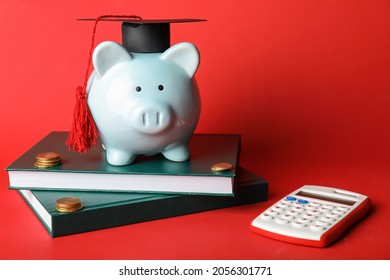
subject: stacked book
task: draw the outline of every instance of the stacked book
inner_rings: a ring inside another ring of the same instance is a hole
[[[121,167],[109,165],[105,159],[105,152],[99,144],[85,154],[79,154],[68,150],[65,144],[68,132],[51,132],[7,167],[10,185],[8,189],[18,191],[25,200],[48,231],[51,237],[55,237],[147,221],[259,202],[267,200],[268,192],[268,182],[244,168],[239,166],[240,136],[233,134],[194,134],[190,142],[191,159],[185,162],[172,162],[159,155],[140,156],[133,164]],[[217,163],[229,163],[233,167],[227,170],[215,171],[211,167]],[[53,156],[53,159],[44,160],[47,155]]]

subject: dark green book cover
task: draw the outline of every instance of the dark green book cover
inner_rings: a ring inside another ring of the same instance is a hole
[[[139,156],[133,164],[119,167],[110,165],[106,162],[104,150],[100,143],[85,154],[69,151],[65,143],[68,132],[51,132],[6,168],[8,172],[11,189],[49,190],[106,191],[154,192],[192,194],[234,195],[234,183],[239,163],[240,141],[240,136],[235,134],[194,134],[190,142],[190,160],[185,162],[173,162],[166,159],[160,154],[144,156]],[[58,166],[49,168],[37,168],[34,164],[36,155],[45,152],[55,152],[62,155],[62,164]],[[211,170],[211,166],[220,162],[226,162],[234,165],[231,170],[216,173]]]
[[[19,190],[22,196],[30,206],[46,228],[52,237],[56,237],[125,225],[205,211],[248,204],[267,200],[268,192],[268,182],[249,171],[240,167],[240,172],[237,181],[237,189],[235,197],[227,196],[223,196],[168,194],[161,194],[102,192],[84,192],[24,190]],[[66,213],[58,212],[55,208],[57,198],[72,196],[80,198],[85,207],[76,212]]]

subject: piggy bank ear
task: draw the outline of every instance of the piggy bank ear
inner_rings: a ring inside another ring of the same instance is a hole
[[[196,47],[192,44],[187,42],[179,43],[171,47],[167,50],[161,55],[161,59],[164,60],[171,61],[177,64],[184,69],[187,74],[191,77],[194,75],[199,65],[200,60],[200,56],[198,51]]]
[[[106,41],[99,44],[95,49],[93,53],[93,57],[92,58],[94,67],[97,74],[98,78],[102,78],[107,72],[111,68],[118,63],[128,61],[132,59],[131,54],[127,52],[127,50],[119,44],[115,42],[110,41]]]

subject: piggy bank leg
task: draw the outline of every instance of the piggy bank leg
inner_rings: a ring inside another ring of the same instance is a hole
[[[179,162],[185,161],[189,159],[190,153],[188,145],[182,145],[163,151],[162,153],[166,159],[167,158],[169,160]]]
[[[112,148],[107,148],[106,146],[106,154],[107,162],[112,165],[117,166],[122,166],[130,164],[135,160],[136,156],[136,155],[133,154],[126,151],[121,150]]]

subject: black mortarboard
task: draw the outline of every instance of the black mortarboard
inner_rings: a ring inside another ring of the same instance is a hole
[[[122,44],[129,52],[144,53],[158,53],[163,52],[170,47],[170,23],[180,23],[206,21],[202,19],[151,19],[147,20],[141,19],[125,19],[112,17],[114,18],[104,18],[100,21],[122,21]],[[87,20],[94,21],[97,19],[88,18],[79,20]]]

